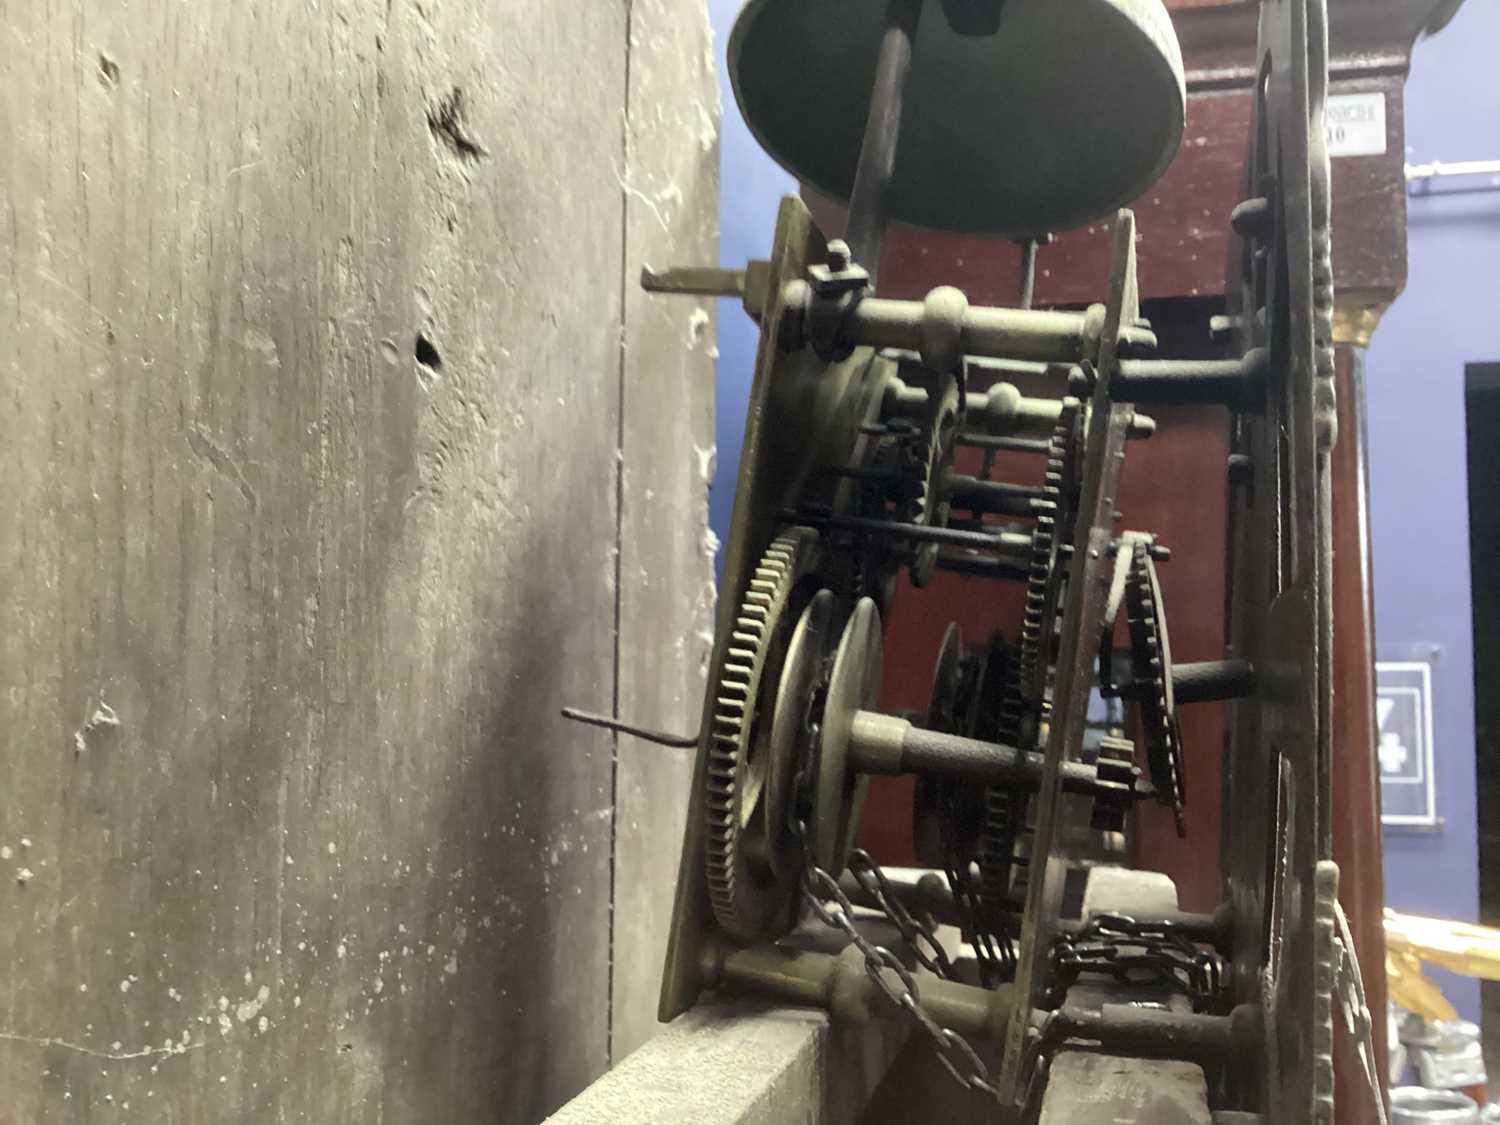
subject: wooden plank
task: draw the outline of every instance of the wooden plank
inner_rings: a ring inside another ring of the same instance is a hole
[[[860,1028],[835,1026],[826,1012],[721,1000],[705,1002],[675,1019],[657,1036],[548,1119],[548,1125],[783,1125],[843,1125],[860,1119],[861,1110],[884,1078],[895,1077],[892,1065],[908,1038],[903,1023],[877,1019]]]
[[[1229,254],[1229,213],[1245,193],[1244,164],[1253,112],[1257,4],[1243,0],[1172,0],[1173,22],[1181,41],[1190,94],[1181,150],[1160,180],[1129,205],[1136,213],[1141,240],[1138,247],[1142,299],[1222,296]],[[1387,138],[1385,153],[1333,160],[1334,266],[1340,318],[1360,325],[1356,332],[1365,339],[1386,306],[1404,286],[1406,273],[1403,86],[1413,38],[1434,7],[1432,0],[1335,0],[1331,5],[1331,95],[1380,92],[1385,98]],[[1002,240],[968,238],[897,226],[887,235],[882,270],[885,295],[919,299],[938,284],[962,287],[973,303],[1014,305],[1019,298],[1020,247]],[[1038,254],[1035,299],[1039,305],[1085,305],[1099,300],[1110,257],[1107,220],[1063,232]],[[842,206],[804,190],[819,225],[831,233],[844,229]]]
[[[613,695],[615,639],[626,7],[575,0],[160,5],[142,2],[39,5],[0,2],[0,37],[20,67],[0,89],[0,328],[6,391],[0,434],[0,753],[3,895],[0,1082],[10,1120],[351,1121],[537,1120],[607,1063],[612,753],[608,737],[563,724],[558,707]],[[670,461],[702,493],[694,454]],[[699,398],[680,417],[698,425],[707,407]]]
[[[1200,1066],[1184,1062],[1124,1058],[1078,1051],[1062,1051],[1052,1060],[1047,1091],[1041,1112],[1040,1125],[1203,1125],[1210,1124],[1205,1077]]]
[[[1337,404],[1340,437],[1331,454],[1333,556],[1334,646],[1332,655],[1335,697],[1332,780],[1333,814],[1333,857],[1339,865],[1339,898],[1349,919],[1370,1012],[1387,1010],[1387,979],[1378,756],[1379,726],[1376,717],[1374,621],[1370,541],[1364,357],[1361,350],[1341,345],[1336,352]],[[1357,1053],[1359,1045],[1340,1018],[1335,1020],[1336,1103],[1345,1119],[1379,1119]],[[1381,1089],[1388,1088],[1388,1023],[1377,1017],[1372,1022],[1372,1045]]]
[[[1244,163],[1254,102],[1248,91],[1216,91],[1190,96],[1183,149],[1159,182],[1131,205],[1139,215],[1139,271],[1143,299],[1177,296],[1208,297],[1222,295],[1229,250],[1229,212],[1244,193]],[[1333,83],[1334,94],[1380,91],[1386,94],[1388,143],[1385,155],[1338,158],[1333,163],[1336,280],[1341,289],[1370,295],[1368,302],[1383,307],[1405,285],[1404,129],[1400,77],[1380,77]],[[1008,242],[961,237],[897,226],[887,236],[882,274],[890,296],[919,299],[939,284],[963,287],[973,303],[1014,305],[1019,297],[1020,248]],[[1035,298],[1040,305],[1085,305],[1100,299],[1108,266],[1108,222],[1100,222],[1060,234],[1054,244],[1039,249]],[[841,230],[844,219],[840,206],[804,193],[824,229]]]
[[[712,34],[702,0],[659,0],[632,6],[625,293],[626,325],[622,401],[622,536],[620,545],[619,710],[622,717],[658,729],[692,733],[700,721],[705,673],[712,648],[715,601],[713,547],[706,533],[707,488],[712,478],[715,341],[712,300],[644,294],[638,284],[640,268],[717,261],[718,98]],[[622,737],[619,744],[614,882],[615,887],[612,1058],[617,1061],[653,1034],[694,763],[694,754]]]

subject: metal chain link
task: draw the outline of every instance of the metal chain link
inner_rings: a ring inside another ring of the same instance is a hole
[[[828,872],[809,861],[804,870],[803,895],[810,910],[826,925],[842,932],[863,956],[867,975],[889,1002],[913,1021],[928,1038],[939,1061],[958,1084],[970,1090],[982,1092],[999,1101],[1001,1097],[984,1062],[961,1035],[937,1023],[921,1006],[919,985],[913,972],[889,949],[876,945],[863,935],[854,923],[854,907]],[[940,949],[935,937],[918,924],[917,931],[925,935],[930,947]],[[902,923],[887,915],[899,931]],[[913,946],[913,953],[922,961],[922,954]],[[942,953],[943,963],[947,964],[947,955]]]
[[[1214,1001],[1221,991],[1224,971],[1222,959],[1216,953],[1205,950],[1167,925],[1141,921],[1121,914],[1103,913],[1093,915],[1085,927],[1076,933],[1058,934],[1052,952],[1050,1005],[1060,1002],[1067,989],[1085,972],[1109,975],[1122,982],[1138,983],[1152,981],[1170,984],[1187,992],[1198,1010]]]
[[[799,770],[793,793],[794,806],[790,821],[804,853],[802,895],[810,911],[826,925],[843,933],[862,955],[866,973],[886,1000],[915,1023],[929,1040],[940,1063],[960,1086],[1002,1102],[1001,1095],[982,1059],[961,1035],[937,1023],[921,1006],[918,979],[896,954],[866,938],[854,924],[854,907],[833,875],[816,864],[801,809],[795,807],[811,778],[813,755],[809,755]],[[953,967],[947,954],[930,929],[911,915],[873,859],[860,848],[850,854],[849,869],[864,891],[880,904],[881,913],[894,925],[915,959],[938,977],[951,980]]]
[[[945,854],[945,871],[964,936],[975,952],[982,982],[986,988],[1014,978],[1016,955],[1012,942],[996,918],[997,912],[992,904],[985,901],[973,884],[973,879],[968,870],[970,860],[955,849]]]
[[[881,911],[898,929],[904,943],[919,963],[935,975],[945,979],[953,979],[953,966],[948,954],[931,929],[914,917],[902,902],[882,870],[864,849],[855,849],[850,853],[848,868],[862,889],[877,902]]]

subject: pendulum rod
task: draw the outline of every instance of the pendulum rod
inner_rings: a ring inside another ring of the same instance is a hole
[[[888,196],[897,154],[904,96],[923,0],[890,0],[871,94],[870,107],[850,198],[846,238],[854,261],[865,268],[869,276],[869,292],[875,293],[888,211]]]

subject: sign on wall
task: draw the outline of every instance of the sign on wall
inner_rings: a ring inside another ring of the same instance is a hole
[[[1424,661],[1376,661],[1378,752],[1381,786],[1382,824],[1433,827],[1438,824],[1433,765],[1431,665]]]

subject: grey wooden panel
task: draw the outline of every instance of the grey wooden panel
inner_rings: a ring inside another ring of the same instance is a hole
[[[705,670],[712,644],[714,602],[712,545],[707,541],[706,498],[712,472],[715,340],[711,301],[643,294],[637,284],[642,265],[712,263],[717,260],[718,100],[712,37],[703,0],[638,0],[632,5],[625,298],[626,323],[623,395],[619,709],[623,717],[661,729],[691,732],[699,725]],[[612,1058],[618,1061],[653,1033],[694,755],[621,737],[617,781],[619,821],[616,841]]]
[[[905,1025],[877,1019],[860,1028],[833,1026],[827,1012],[710,1000],[679,1017],[548,1120],[550,1125],[851,1125],[878,1087],[895,1077],[889,1073],[907,1038]],[[919,1114],[899,1120],[926,1120]]]
[[[612,692],[626,5],[595,0],[264,0],[254,4],[0,0],[0,371],[0,778],[0,1118],[9,1121],[536,1121],[606,1065],[612,754],[608,738],[562,724],[557,707]]]
[[[1117,1057],[1076,1051],[1061,1051],[1052,1062],[1039,1125],[1210,1125],[1206,1083],[1201,1067],[1187,1062]]]

